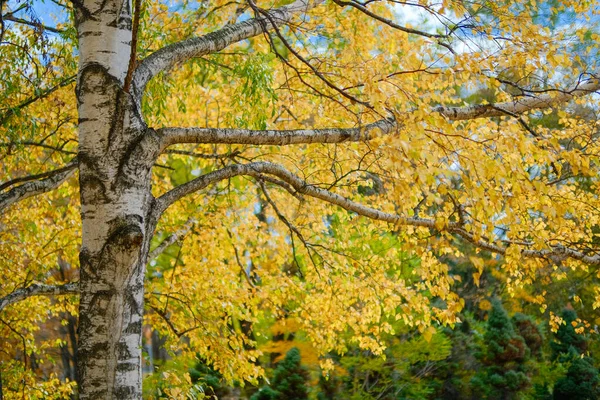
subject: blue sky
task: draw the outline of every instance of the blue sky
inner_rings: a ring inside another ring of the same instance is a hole
[[[28,1],[28,3],[33,6],[29,10],[24,9],[15,14],[16,17],[28,20],[32,20],[32,15],[45,25],[53,27],[56,25],[57,21],[64,22],[68,19],[68,15],[65,9],[50,0],[38,1]],[[9,0],[7,7],[3,10],[5,13],[9,10],[15,10],[21,6],[26,2],[22,1]],[[13,21],[8,23],[13,24]]]

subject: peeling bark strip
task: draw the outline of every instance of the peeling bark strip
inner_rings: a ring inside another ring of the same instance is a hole
[[[0,311],[1,311],[8,306],[34,296],[45,296],[68,295],[79,294],[79,287],[78,283],[69,283],[61,285],[33,284],[27,287],[18,289],[0,299]]]

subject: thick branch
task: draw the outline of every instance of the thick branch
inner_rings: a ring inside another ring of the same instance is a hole
[[[403,217],[399,215],[381,211],[353,201],[342,196],[310,184],[279,165],[267,162],[252,162],[254,163],[232,165],[197,178],[170,191],[158,198],[154,212],[160,214],[176,201],[187,195],[203,189],[211,184],[240,175],[252,176],[259,179],[265,174],[275,176],[292,187],[300,194],[316,198],[333,204],[371,219],[387,222],[396,226],[405,226],[424,227],[436,230],[444,230],[460,237],[478,247],[492,252],[504,255],[508,251],[506,247],[479,239],[465,229],[461,222],[450,222],[440,225],[437,220],[409,217]],[[569,258],[576,259],[590,265],[600,265],[600,254],[588,255],[576,250],[558,246],[552,246],[548,249],[542,250],[522,249],[521,254],[526,257],[543,258],[558,260]]]
[[[398,126],[393,119],[383,119],[361,127],[349,128],[302,129],[296,130],[258,130],[207,128],[179,128],[175,127],[163,128],[157,131],[162,141],[163,149],[173,144],[188,143],[213,143],[236,144],[265,145],[286,145],[312,143],[333,143],[367,141],[372,138],[377,130],[382,134],[389,134]],[[517,117],[521,114],[534,109],[548,108],[591,93],[600,90],[600,79],[594,78],[581,83],[571,90],[540,94],[534,97],[523,97],[511,102],[461,107],[449,107],[439,106],[432,110],[441,114],[451,120],[463,120],[501,116],[508,116]]]
[[[191,59],[222,50],[232,44],[259,35],[266,29],[272,29],[272,23],[266,18],[262,17],[247,20],[239,23],[228,25],[221,29],[203,36],[189,39],[164,47],[144,59],[136,69],[133,79],[133,93],[139,101],[142,97],[146,84],[155,76],[161,72],[167,71],[173,66]],[[271,18],[279,26],[287,24],[297,15],[306,12],[320,4],[325,0],[297,0],[292,3],[268,12]]]
[[[204,128],[162,128],[157,131],[162,141],[163,149],[171,145],[185,143],[212,143],[235,144],[264,145],[285,145],[315,143],[333,143],[366,141],[375,136],[377,131],[383,134],[389,134],[395,129],[396,125],[392,119],[384,119],[363,127],[349,128],[308,129],[290,130],[258,130],[236,129]]]
[[[513,116],[522,114],[530,110],[548,108],[568,101],[574,98],[583,96],[594,92],[600,90],[600,79],[595,77],[579,83],[573,88],[567,91],[562,91],[550,92],[529,97],[522,97],[513,101],[493,104],[468,106],[464,107],[450,107],[439,106],[433,109],[451,120],[467,120],[479,118],[485,118],[501,116]]]
[[[76,159],[63,167],[54,171],[43,174],[41,174],[47,178],[26,183],[10,190],[4,193],[0,194],[0,212],[14,203],[32,196],[45,193],[58,187],[70,177],[77,169],[78,163]],[[8,182],[2,186],[6,186],[11,182]]]
[[[53,296],[60,295],[79,294],[79,284],[75,282],[76,283],[69,283],[61,285],[33,284],[27,287],[16,290],[0,299],[0,312],[7,306],[34,296]]]

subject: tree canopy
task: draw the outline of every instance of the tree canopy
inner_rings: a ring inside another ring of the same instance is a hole
[[[110,353],[141,366],[141,357],[131,355],[147,325],[161,333],[170,352],[190,361],[198,354],[227,380],[257,383],[265,372],[259,364],[262,324],[288,323],[307,336],[324,371],[334,368],[326,352],[345,353],[354,346],[381,356],[385,350],[384,336],[395,333],[399,323],[432,339],[438,325],[455,326],[466,301],[455,290],[463,279],[449,268],[451,259],[467,260],[468,274],[477,285],[487,272],[501,274],[509,294],[525,296],[552,320],[555,331],[561,325],[560,308],[549,307],[553,284],[586,278],[586,288],[571,286],[563,295],[590,308],[600,307],[600,233],[598,23],[600,8],[596,1],[399,1],[395,0],[197,1],[48,1],[2,2],[0,41],[0,263],[3,275],[0,290],[0,370],[5,397],[63,398],[74,390],[74,382],[59,379],[52,367],[61,340],[42,334],[45,324],[67,324],[68,316],[79,316],[80,358],[101,348],[97,335],[116,338]],[[123,367],[123,379],[112,368],[80,362],[82,380],[92,387],[96,366],[116,385],[136,374]],[[527,338],[510,328],[495,357],[514,339],[524,346]],[[118,334],[96,317],[115,311]],[[175,374],[165,375],[174,388],[192,385]],[[33,361],[48,366],[43,377],[29,366]],[[124,335],[135,330],[140,338],[128,341]],[[136,396],[123,388],[110,393]],[[508,327],[507,315],[495,314]]]

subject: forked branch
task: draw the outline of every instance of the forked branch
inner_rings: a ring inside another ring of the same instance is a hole
[[[278,26],[284,25],[292,21],[295,16],[306,12],[324,2],[324,0],[297,0],[290,4],[268,11],[270,18],[260,17],[229,25],[203,36],[189,39],[169,45],[155,52],[143,60],[136,69],[133,78],[133,93],[139,102],[143,95],[146,85],[154,76],[190,59],[217,52],[237,42],[254,37],[273,27],[271,20]]]

